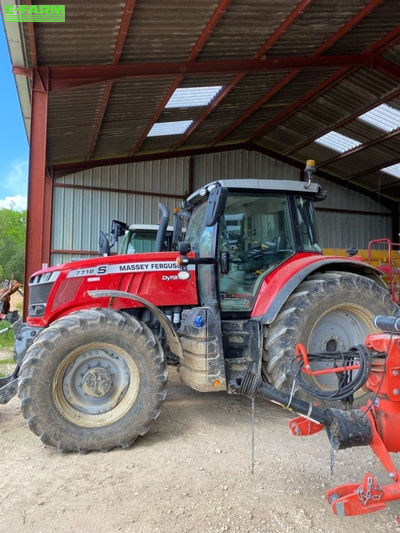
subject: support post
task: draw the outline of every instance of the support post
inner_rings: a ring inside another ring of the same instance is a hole
[[[24,320],[27,315],[29,296],[29,279],[32,273],[41,268],[43,264],[49,263],[51,215],[51,178],[46,175],[46,144],[49,79],[48,70],[42,70],[34,69],[32,84],[32,108],[30,140],[27,219],[25,259],[24,308]]]

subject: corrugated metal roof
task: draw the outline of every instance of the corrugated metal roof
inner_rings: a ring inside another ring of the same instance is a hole
[[[384,131],[389,132],[400,127],[400,110],[386,104],[382,104],[380,105],[365,113],[364,113],[357,118],[360,120],[366,122]]]
[[[197,0],[188,4],[179,0],[144,0],[136,2],[133,16],[121,58],[121,63],[152,61],[185,61],[195,44],[197,39],[217,5],[219,0]]]
[[[321,164],[338,155],[335,151],[317,144],[314,140],[334,130],[369,146],[324,166],[324,170],[336,177],[343,177],[376,167],[398,154],[399,142],[397,137],[378,139],[398,123],[380,114],[372,125],[357,119],[365,107],[386,103],[399,109],[400,94],[394,94],[398,86],[398,68],[400,64],[400,9],[398,0],[384,0],[372,4],[369,0],[349,0],[345,2],[285,0],[198,0],[192,3],[185,0],[135,0],[131,17],[127,17],[125,0],[112,0],[106,2],[66,0],[66,24],[35,24],[33,34],[27,23],[20,26],[23,36],[24,66],[47,66],[78,65],[82,66],[139,63],[151,68],[156,63],[218,61],[208,74],[187,74],[182,67],[173,73],[122,79],[53,92],[49,96],[47,163],[60,173],[67,162],[90,164],[97,160],[138,156],[171,154],[174,150],[207,149],[215,145],[250,143],[250,147],[262,146],[296,162],[312,156]],[[286,68],[254,72],[240,66],[224,72],[228,60],[246,60],[266,54],[268,60],[308,58],[315,63],[314,68]],[[223,95],[206,104],[190,105],[181,99],[177,107],[165,107],[177,88],[221,86]],[[148,136],[154,123],[193,121],[189,133]],[[372,50],[376,54],[368,66],[347,64],[348,59]],[[336,66],[318,65],[314,61],[323,54],[339,61]],[[390,186],[392,178],[378,169],[370,172]],[[358,183],[371,190],[369,173],[356,177]],[[380,55],[390,63],[382,66],[376,59]],[[27,91],[27,86],[19,85],[19,91]],[[120,26],[125,16],[127,28]],[[381,194],[389,195],[390,187]]]

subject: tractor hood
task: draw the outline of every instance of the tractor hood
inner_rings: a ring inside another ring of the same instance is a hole
[[[77,310],[108,306],[109,298],[105,298],[93,300],[88,293],[97,290],[117,290],[140,296],[158,307],[171,306],[172,300],[174,306],[197,305],[196,275],[193,265],[190,269],[190,277],[186,280],[178,279],[179,268],[176,262],[177,252],[152,252],[154,253],[119,255],[81,260],[46,268],[36,272],[31,276],[29,284],[29,298],[28,323],[33,326],[44,327],[58,318]],[[141,307],[140,303],[121,299],[114,300],[113,309]]]

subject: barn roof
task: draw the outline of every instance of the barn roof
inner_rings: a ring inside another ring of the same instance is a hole
[[[400,8],[398,0],[350,0],[335,3],[330,0],[198,0],[111,0],[107,2],[66,0],[66,23],[5,23],[24,117],[29,131],[31,77],[38,75],[49,94],[47,125],[47,165],[50,175],[57,176],[99,165],[242,148],[259,151],[301,167],[306,159],[315,159],[321,175],[375,196],[398,201],[400,196]]]

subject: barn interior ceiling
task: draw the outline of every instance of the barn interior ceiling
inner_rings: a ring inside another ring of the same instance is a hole
[[[47,94],[46,167],[52,178],[101,165],[236,149],[256,150],[302,168],[306,159],[315,159],[321,175],[346,186],[393,203],[400,199],[400,10],[399,0],[278,0],[135,0],[99,2],[70,0],[66,4],[66,23],[39,24],[20,23],[22,56],[11,51],[21,102],[27,90]],[[8,38],[15,29],[6,23]],[[23,112],[28,125],[30,112]]]

